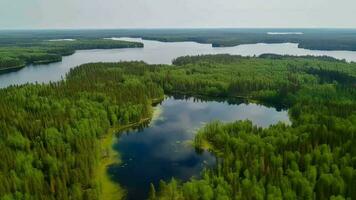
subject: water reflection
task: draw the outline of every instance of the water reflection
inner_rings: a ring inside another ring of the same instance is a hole
[[[160,115],[150,123],[149,127],[138,130],[128,131],[120,136],[118,141],[113,148],[120,152],[122,161],[122,165],[113,165],[109,167],[109,173],[113,180],[117,181],[128,190],[128,199],[146,199],[150,182],[152,182],[157,185],[160,179],[169,180],[173,177],[183,180],[187,180],[193,176],[199,176],[202,169],[206,166],[212,166],[215,162],[215,157],[208,152],[197,153],[190,143],[197,129],[203,126],[204,124],[213,120],[230,121],[249,119],[255,124],[264,127],[282,121],[286,123],[290,123],[288,117],[287,111],[278,111],[273,108],[269,108],[260,105],[243,103],[238,105],[233,105],[226,102],[207,101],[203,102],[192,98],[186,99],[180,99],[168,98],[162,104],[157,106],[157,109],[162,111]]]

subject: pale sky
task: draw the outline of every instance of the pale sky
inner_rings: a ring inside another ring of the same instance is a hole
[[[19,29],[56,28],[192,28],[225,27],[274,27],[278,28],[295,27],[318,28],[316,27],[335,28],[356,28],[356,0],[0,0],[0,29],[14,28]]]

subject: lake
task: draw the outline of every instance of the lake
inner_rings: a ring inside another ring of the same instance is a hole
[[[185,99],[176,99],[171,97],[164,100],[161,104],[156,107],[156,116],[146,128],[128,131],[119,135],[113,144],[113,148],[120,153],[121,157],[122,163],[109,166],[108,171],[112,180],[117,182],[128,191],[127,200],[139,200],[147,198],[150,183],[154,183],[156,187],[161,179],[167,181],[174,177],[184,181],[188,180],[192,177],[198,177],[204,167],[212,167],[215,163],[215,157],[208,152],[197,153],[191,144],[197,129],[201,128],[204,124],[215,120],[219,120],[225,122],[248,119],[258,126],[265,127],[279,122],[279,121],[290,124],[287,111],[278,111],[274,108],[270,108],[260,105],[252,103],[230,104],[226,102],[206,101],[201,101],[193,98]]]
[[[83,50],[77,51],[72,55],[63,57],[63,61],[55,63],[36,65],[30,65],[17,71],[0,75],[0,89],[11,85],[29,83],[46,83],[50,81],[57,81],[62,79],[71,68],[85,63],[94,62],[109,62],[126,61],[141,60],[151,64],[171,64],[173,59],[181,56],[190,55],[213,54],[230,54],[248,56],[258,55],[266,53],[272,53],[286,55],[314,55],[318,56],[323,55],[334,57],[340,59],[344,59],[348,61],[356,61],[356,52],[350,51],[321,51],[309,50],[298,48],[297,44],[290,43],[276,44],[257,44],[241,45],[233,47],[223,47],[213,48],[211,44],[201,44],[194,42],[164,42],[144,40],[137,38],[109,38],[115,40],[137,41],[144,43],[144,48],[111,49],[109,50]]]

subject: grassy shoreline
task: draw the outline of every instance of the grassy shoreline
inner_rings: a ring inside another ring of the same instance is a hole
[[[119,200],[125,197],[126,192],[119,184],[112,181],[109,176],[107,172],[107,167],[113,164],[120,164],[121,162],[119,152],[115,151],[112,147],[116,139],[115,134],[147,122],[151,120],[151,116],[147,118],[144,118],[137,122],[122,126],[119,126],[111,128],[109,130],[105,137],[100,140],[100,144],[101,148],[100,151],[101,157],[100,162],[97,169],[97,179],[99,180],[101,192],[101,199],[108,200],[113,200],[111,199]]]
[[[112,127],[108,132],[107,136],[106,137],[101,139],[100,144],[101,148],[100,151],[101,157],[99,165],[98,163],[97,174],[97,178],[100,185],[100,190],[102,199],[121,199],[125,196],[125,192],[123,188],[120,187],[120,185],[110,180],[110,178],[107,173],[107,167],[112,164],[121,162],[116,151],[115,153],[111,146],[114,140],[114,135],[115,131]],[[107,155],[102,155],[105,154]]]
[[[161,111],[158,107],[153,107],[152,113],[150,117],[144,118],[137,122],[128,124],[122,126],[122,125],[110,128],[107,133],[104,137],[100,139],[100,156],[101,158],[97,168],[97,179],[100,185],[101,199],[106,200],[122,200],[126,195],[125,189],[121,187],[117,182],[112,181],[107,171],[108,166],[115,164],[121,164],[120,153],[114,150],[111,146],[117,141],[116,133],[120,133],[125,130],[135,127],[148,122],[153,121],[160,115]],[[153,99],[152,101],[153,105],[157,104],[164,99]]]

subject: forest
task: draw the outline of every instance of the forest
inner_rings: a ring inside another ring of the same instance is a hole
[[[131,42],[121,41],[114,41],[102,39],[80,39],[71,41],[49,40],[41,40],[33,39],[29,41],[14,41],[8,38],[6,39],[0,40],[1,45],[0,50],[0,72],[4,72],[18,68],[23,67],[28,64],[40,64],[56,62],[61,61],[63,56],[74,54],[75,50],[96,49],[130,48],[143,47],[142,43]]]
[[[197,132],[194,142],[197,151],[209,150],[214,154],[218,161],[215,167],[203,170],[201,177],[184,183],[178,180],[163,181],[157,186],[151,185],[149,200],[179,200],[270,199],[356,199],[356,139],[356,64],[324,57],[302,57],[267,55],[256,57],[246,57],[226,55],[183,56],[174,60],[173,65],[149,65],[142,62],[98,63],[87,64],[71,69],[65,80],[46,84],[30,84],[19,86],[12,86],[0,90],[0,155],[0,196],[0,200],[25,199],[101,199],[101,186],[95,175],[96,167],[102,157],[99,140],[106,135],[110,127],[127,125],[151,116],[152,110],[152,102],[163,98],[163,95],[180,95],[226,99],[227,100],[240,98],[282,108],[288,108],[292,125],[279,124],[264,128],[255,127],[250,121],[239,121],[226,124],[219,122],[212,122]]]
[[[216,71],[212,77],[204,80],[215,80],[220,83],[203,90],[199,89],[194,93],[231,96],[239,95],[269,103],[277,103],[288,107],[292,125],[278,124],[265,129],[254,126],[250,121],[239,121],[232,123],[224,124],[220,122],[213,122],[207,125],[199,131],[195,138],[194,144],[198,150],[209,150],[218,158],[218,165],[213,169],[206,169],[202,174],[202,178],[183,183],[173,179],[169,182],[162,181],[158,187],[151,185],[150,200],[183,199],[216,199],[220,200],[239,199],[356,199],[356,149],[355,145],[356,121],[356,73],[355,63],[350,64],[326,58],[295,58],[287,56],[263,55],[268,59],[243,58],[227,56],[209,56],[177,58],[176,64],[195,68],[200,65]],[[231,66],[232,70],[224,76],[229,84],[223,86],[223,79],[218,72],[223,66]]]
[[[101,156],[99,139],[105,135],[110,127],[124,125],[138,121],[151,116],[151,103],[153,99],[162,98],[163,91],[153,83],[144,83],[125,74],[123,69],[119,67],[123,65],[128,68],[138,68],[143,63],[122,63],[114,68],[97,65],[85,66],[72,70],[65,81],[40,85],[35,84],[9,87],[0,91],[3,96],[0,100],[0,156],[2,160],[0,167],[0,198],[5,199],[99,199],[100,185],[95,178],[95,171]]]
[[[44,30],[40,31],[32,30],[21,31],[11,30],[6,30],[0,31],[0,45],[28,41],[33,41],[65,38],[80,39],[97,39],[113,37],[140,37],[144,39],[155,40],[166,42],[193,41],[200,43],[211,44],[215,47],[221,47],[234,46],[244,44],[267,43],[298,43],[300,48],[304,48],[314,50],[343,50],[356,51],[356,31],[353,29],[302,29],[250,28],[207,28],[205,29],[115,29],[97,30],[93,29],[85,30]],[[269,34],[268,32],[299,32],[303,34]]]

